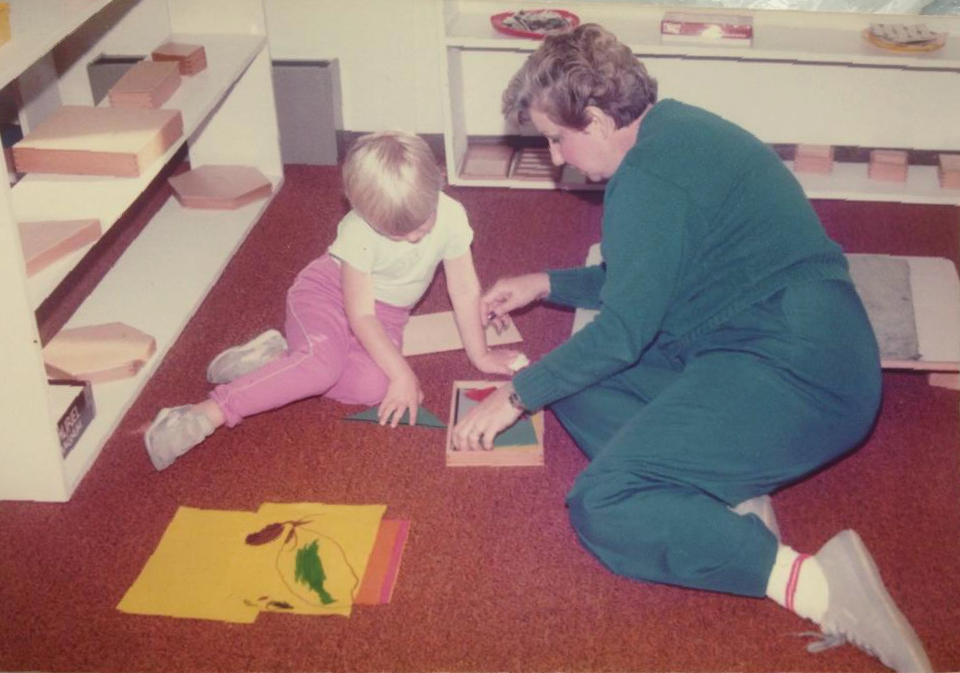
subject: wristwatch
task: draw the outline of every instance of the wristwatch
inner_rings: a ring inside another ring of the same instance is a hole
[[[509,394],[508,400],[511,406],[515,409],[522,412],[526,412],[527,410],[522,401],[520,397],[518,392],[515,390]]]

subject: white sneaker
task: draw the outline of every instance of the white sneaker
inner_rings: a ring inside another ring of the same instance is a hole
[[[232,382],[244,375],[256,370],[281,356],[287,349],[287,343],[279,331],[272,329],[263,333],[246,343],[226,350],[221,353],[212,360],[207,370],[207,380],[213,384],[223,384]]]
[[[918,637],[885,588],[876,565],[858,534],[846,529],[827,542],[815,557],[824,572],[829,588],[829,605],[820,625],[825,636],[821,642],[812,644],[808,649],[816,651],[848,642],[879,659],[883,664],[901,673],[928,673],[932,671],[931,664]]]
[[[178,458],[200,443],[215,431],[213,424],[203,413],[195,411],[192,404],[176,407],[162,409],[144,435],[147,450],[154,467],[159,471],[168,467]]]
[[[757,516],[775,536],[779,542],[781,538],[780,531],[771,499],[769,495],[763,495],[742,502],[738,505],[731,508],[733,512],[741,516],[749,514],[753,514]]]

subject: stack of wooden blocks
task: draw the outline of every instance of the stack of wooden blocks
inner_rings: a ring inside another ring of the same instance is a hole
[[[945,189],[960,189],[960,154],[939,154],[938,175],[940,186]]]
[[[151,53],[152,61],[163,62],[174,62],[178,65],[180,73],[185,76],[193,76],[207,68],[207,64],[204,47],[197,45],[172,42],[166,42]]]
[[[796,146],[794,162],[794,171],[823,174],[832,174],[834,161],[834,148],[829,145],[821,145],[801,144]]]
[[[875,149],[870,152],[870,161],[868,169],[868,177],[873,180],[897,182],[906,182],[908,170],[908,156],[906,151],[900,150],[893,150]]]

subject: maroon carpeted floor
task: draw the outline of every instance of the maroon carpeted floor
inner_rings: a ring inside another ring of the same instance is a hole
[[[220,432],[164,473],[154,473],[142,446],[141,432],[161,407],[199,400],[206,392],[205,365],[220,350],[282,323],[283,294],[296,272],[331,241],[336,221],[345,212],[335,168],[287,167],[287,183],[138,399],[69,504],[0,503],[0,671],[478,671],[878,671],[882,665],[849,646],[810,655],[798,633],[813,628],[770,602],[643,584],[612,575],[579,547],[567,522],[563,496],[586,461],[552,416],[547,419],[546,467],[512,469],[448,469],[443,465],[443,432],[422,428],[391,430],[340,421],[352,409],[321,399],[301,402]],[[351,619],[264,614],[252,626],[125,615],[114,608],[139,573],[178,506],[251,510],[266,502],[386,503],[389,516],[412,519],[411,535],[391,605],[356,609]],[[812,552],[845,526],[859,531],[873,552],[891,590],[923,639],[937,671],[960,670],[960,572],[960,471],[958,467],[958,392],[928,387],[922,375],[886,374],[884,411],[866,446],[829,470],[774,496],[786,543]],[[450,189],[469,211],[476,231],[475,256],[482,281],[489,283],[502,274],[579,264],[599,234],[599,197],[525,190]],[[957,257],[959,220],[954,208],[827,202],[817,204],[827,227],[847,251]],[[452,380],[477,377],[461,352],[416,358],[428,408],[445,418]],[[540,307],[516,317],[529,357],[537,358],[569,335],[572,313]],[[449,309],[441,275],[419,309],[423,312]],[[56,322],[65,309],[53,307],[43,320]]]

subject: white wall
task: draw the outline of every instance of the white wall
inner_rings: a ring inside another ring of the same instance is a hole
[[[269,44],[273,60],[320,60],[339,59],[344,130],[361,132],[398,128],[418,133],[443,133],[440,73],[441,0],[265,0]]]

